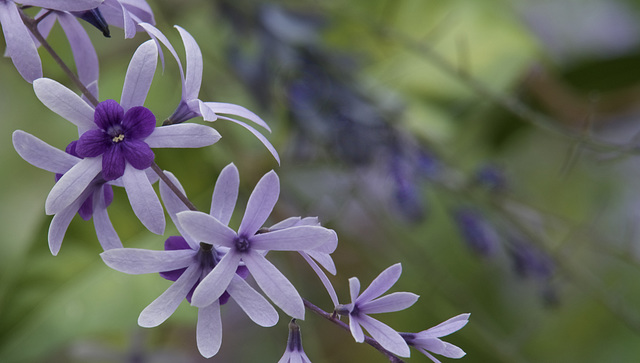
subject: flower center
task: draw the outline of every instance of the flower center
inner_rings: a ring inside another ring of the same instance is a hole
[[[124,134],[120,134],[112,138],[112,142],[117,143],[124,140],[125,137]]]
[[[246,252],[250,247],[250,241],[245,237],[241,236],[236,238],[235,243],[236,249],[240,252]]]

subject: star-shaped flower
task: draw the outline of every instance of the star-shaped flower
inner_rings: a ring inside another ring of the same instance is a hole
[[[150,231],[159,234],[163,233],[165,225],[163,209],[157,196],[145,171],[153,163],[153,154],[150,148],[166,147],[173,148],[193,148],[211,145],[220,139],[220,135],[210,127],[194,124],[183,124],[160,127],[155,127],[155,118],[149,110],[142,107],[154,76],[157,63],[157,48],[152,40],[140,45],[133,56],[126,74],[120,104],[110,99],[99,104],[95,109],[72,91],[55,81],[43,77],[33,82],[36,95],[44,105],[77,126],[80,137],[77,147],[78,156],[85,157],[65,173],[48,195],[45,206],[47,214],[55,214],[66,208],[83,193],[94,178],[100,175],[106,180],[111,180],[124,186],[135,214]]]
[[[435,363],[441,362],[428,352],[432,352],[450,358],[461,358],[466,354],[463,350],[453,344],[443,341],[439,338],[453,333],[461,329],[467,324],[470,314],[466,313],[455,316],[438,325],[418,333],[400,333],[407,343],[430,358]]]
[[[401,335],[395,330],[375,319],[368,316],[370,314],[393,312],[403,310],[413,305],[420,296],[407,292],[397,292],[381,297],[380,296],[393,286],[400,276],[402,268],[400,262],[386,269],[376,277],[365,291],[360,294],[360,281],[355,277],[349,279],[350,292],[352,303],[345,305],[339,305],[335,308],[337,313],[349,316],[349,324],[351,332],[356,341],[362,343],[364,339],[363,326],[370,335],[383,347],[392,353],[404,357],[410,357],[410,349]]]
[[[243,219],[237,232],[228,227],[226,223],[211,215],[200,212],[188,211],[177,213],[179,223],[186,232],[198,241],[228,249],[226,253],[210,274],[205,277],[194,291],[192,304],[196,306],[206,306],[220,297],[233,277],[238,266],[243,263],[267,296],[287,314],[296,318],[304,319],[304,307],[302,299],[292,284],[264,255],[269,251],[302,251],[316,248],[324,244],[333,244],[337,237],[334,231],[322,227],[305,225],[264,233],[257,233],[270,214],[278,198],[279,192],[279,180],[275,172],[271,171],[261,178],[250,196]],[[224,208],[230,215],[235,203],[235,198],[230,198]],[[230,179],[230,184],[238,181]]]

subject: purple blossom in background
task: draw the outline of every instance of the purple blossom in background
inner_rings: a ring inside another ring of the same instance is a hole
[[[42,77],[42,65],[38,53],[36,44],[22,19],[19,8],[15,2],[10,0],[0,0],[0,23],[2,27],[6,44],[6,49],[5,56],[10,57],[18,71],[25,80],[31,83],[36,79]],[[16,2],[23,5],[35,6],[60,11],[83,11],[95,8],[101,4],[103,0],[76,0],[72,1],[58,0],[23,0]]]
[[[202,82],[203,64],[202,53],[195,39],[185,30],[178,26],[174,26],[179,32],[185,48],[186,56],[186,70],[183,70],[182,64],[175,50],[164,34],[150,24],[141,23],[140,26],[145,29],[150,36],[165,45],[178,64],[182,82],[182,93],[179,105],[172,115],[167,119],[166,124],[178,124],[195,117],[202,117],[206,121],[215,121],[219,119],[233,122],[245,128],[261,141],[280,164],[278,153],[268,140],[257,130],[246,123],[236,119],[219,115],[220,114],[228,114],[245,118],[270,131],[269,126],[256,114],[241,106],[233,104],[216,102],[203,102],[198,97]]]
[[[303,225],[265,233],[257,233],[270,214],[279,196],[279,179],[275,172],[271,171],[262,177],[256,186],[249,199],[243,219],[237,232],[228,227],[226,221],[205,213],[193,211],[185,211],[177,214],[179,223],[187,233],[198,241],[221,248],[229,249],[210,274],[204,278],[194,292],[191,304],[199,307],[209,305],[223,294],[238,267],[243,262],[257,283],[267,296],[286,313],[295,318],[304,319],[304,307],[302,299],[293,285],[264,255],[269,251],[301,251],[313,249],[325,244],[334,244],[337,237],[334,231],[318,226]],[[235,206],[235,198],[226,198],[223,203],[229,217]],[[228,183],[223,184],[225,190],[237,191],[239,180],[229,178]]]
[[[450,358],[461,358],[466,354],[463,350],[453,344],[443,341],[439,338],[453,333],[461,329],[467,324],[470,314],[467,313],[458,315],[436,326],[418,333],[400,333],[408,344],[424,354],[435,363],[442,363],[428,352],[430,352]]]
[[[381,297],[399,278],[402,271],[401,263],[397,263],[380,273],[363,293],[359,295],[360,289],[360,281],[355,277],[349,279],[351,303],[337,306],[335,311],[341,315],[349,315],[349,324],[351,332],[356,341],[360,343],[364,342],[364,333],[362,329],[364,327],[372,337],[383,347],[394,354],[404,357],[410,357],[410,349],[403,337],[395,330],[368,315],[373,314],[400,311],[412,306],[420,296],[407,292],[397,292]]]
[[[132,274],[153,273],[158,272],[164,277],[175,282],[165,292],[142,311],[137,323],[143,327],[154,327],[165,321],[177,308],[185,298],[189,300],[194,290],[207,275],[218,265],[225,254],[224,250],[205,243],[198,244],[195,239],[188,234],[178,220],[176,214],[187,209],[183,203],[165,183],[161,181],[160,190],[166,209],[182,236],[170,237],[165,244],[165,251],[157,251],[127,248],[113,249],[100,255],[107,265],[119,271]],[[232,273],[225,291],[226,296],[199,307],[196,334],[198,348],[202,355],[208,358],[216,354],[221,346],[222,330],[220,307],[231,297],[256,324],[267,327],[275,325],[278,320],[278,314],[271,304],[236,273]],[[172,174],[165,172],[175,185],[184,193],[180,183]],[[227,213],[212,203],[213,213]]]
[[[155,127],[155,118],[151,112],[142,106],[145,100],[156,70],[157,60],[157,48],[153,41],[147,41],[138,48],[133,56],[126,74],[120,104],[112,100],[100,103],[95,109],[72,91],[54,80],[43,78],[34,81],[34,88],[36,95],[45,106],[77,126],[80,137],[77,149],[78,154],[85,157],[66,172],[50,192],[45,205],[47,214],[55,214],[66,208],[83,193],[94,178],[100,175],[107,180],[114,180],[115,184],[124,186],[135,214],[148,229],[157,234],[162,234],[165,226],[164,211],[145,171],[153,162],[153,154],[149,148],[193,148],[211,145],[220,139],[220,135],[213,129],[204,125],[184,124],[161,127]]]
[[[459,230],[468,246],[475,252],[483,256],[487,256],[493,254],[498,247],[500,238],[494,227],[486,220],[482,214],[470,208],[460,208],[453,212],[453,218]]]
[[[298,325],[293,318],[289,324],[289,331],[286,349],[284,354],[278,362],[279,363],[311,363],[310,359],[307,356],[303,349],[302,342],[301,334],[299,325]]]
[[[58,255],[64,236],[71,221],[77,212],[85,220],[93,218],[97,237],[104,250],[122,247],[122,244],[107,214],[107,208],[113,197],[112,186],[98,176],[90,182],[82,193],[66,207],[55,213],[50,225],[48,236],[49,247],[53,255]],[[13,132],[12,140],[14,147],[20,156],[29,163],[40,168],[60,175],[64,174],[81,161],[73,151],[74,142],[67,148],[68,152],[64,152],[51,146],[32,135],[20,130]]]

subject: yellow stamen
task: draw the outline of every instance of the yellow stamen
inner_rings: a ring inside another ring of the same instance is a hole
[[[119,134],[119,135],[112,138],[112,141],[115,143],[117,143],[123,140],[124,140],[125,137],[124,134]]]

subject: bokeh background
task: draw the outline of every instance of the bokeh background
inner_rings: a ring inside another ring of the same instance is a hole
[[[175,173],[199,209],[207,210],[216,176],[225,165],[234,161],[241,173],[240,205],[232,222],[236,227],[253,186],[264,173],[275,168],[282,181],[282,192],[271,222],[291,216],[318,216],[325,226],[336,229],[340,243],[334,255],[339,274],[331,278],[343,303],[349,302],[347,279],[356,275],[365,287],[382,269],[401,261],[404,273],[392,291],[412,291],[422,296],[411,309],[377,317],[399,331],[419,332],[462,312],[472,313],[469,325],[446,339],[468,352],[462,362],[637,362],[640,358],[640,207],[638,143],[640,124],[640,2],[634,0],[402,0],[302,1],[150,0],[159,27],[183,55],[175,23],[195,36],[205,57],[202,100],[242,104],[262,116],[272,126],[271,140],[283,158],[280,167],[256,139],[238,126],[218,120],[213,126],[224,136],[215,146],[198,150],[157,150],[156,162]],[[74,219],[58,256],[50,255],[46,234],[51,217],[44,215],[44,200],[54,182],[53,176],[24,162],[11,147],[11,132],[22,129],[61,149],[77,137],[74,126],[45,109],[7,59],[0,61],[0,171],[0,362],[201,362],[195,343],[196,310],[185,302],[168,321],[153,330],[137,327],[137,314],[171,284],[156,275],[130,276],[113,271],[102,263],[92,223]],[[274,328],[257,327],[232,303],[223,308],[224,343],[214,362],[276,362],[284,352],[288,320],[284,315]],[[356,344],[350,335],[309,312],[301,325],[305,350],[313,362],[385,362],[385,358],[367,345]],[[128,61],[146,34],[124,42],[122,31],[113,27],[110,40],[87,25],[101,61],[100,99],[119,98]],[[125,246],[158,249],[176,229],[169,223],[165,237],[150,234],[135,218],[121,189],[108,211]],[[297,254],[273,253],[271,258],[309,300],[328,311],[334,308],[316,276]],[[159,68],[146,105],[162,120],[172,113],[180,98],[179,73],[174,61],[168,57],[164,71]],[[72,86],[46,53],[41,51],[46,76]],[[59,27],[49,39],[71,65],[68,45]],[[429,359],[414,350],[410,362],[425,362]]]

